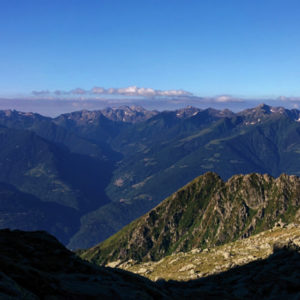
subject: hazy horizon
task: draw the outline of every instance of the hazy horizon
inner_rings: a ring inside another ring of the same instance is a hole
[[[129,105],[134,103],[150,109],[173,109],[190,105],[201,107],[227,108],[237,110],[263,103],[290,108],[298,108],[300,103],[300,58],[299,54],[300,2],[295,0],[231,0],[197,1],[169,0],[161,1],[115,0],[89,1],[47,0],[43,1],[31,0],[24,1],[12,0],[2,0],[0,14],[0,108],[16,109],[54,115],[80,109],[98,109],[109,106]]]
[[[228,104],[229,103],[214,103],[212,102],[192,103],[169,102],[161,101],[154,103],[150,101],[140,101],[116,102],[114,101],[100,102],[93,100],[87,100],[83,102],[68,100],[29,100],[7,99],[0,99],[0,110],[14,110],[22,112],[29,112],[41,114],[42,116],[55,117],[65,113],[69,113],[77,111],[86,110],[90,111],[99,110],[107,108],[119,108],[123,106],[140,106],[148,110],[155,110],[159,111],[180,109],[190,106],[196,107],[202,109],[213,108],[219,110],[228,109],[234,112],[238,112],[250,108],[254,108],[263,103],[275,107],[283,107],[289,109],[299,109],[294,104],[289,102],[283,103],[279,100],[270,100],[266,101],[262,100],[253,100],[237,102]]]

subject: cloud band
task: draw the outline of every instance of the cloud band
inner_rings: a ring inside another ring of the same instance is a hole
[[[110,88],[106,89],[102,87],[95,87],[90,90],[85,90],[81,88],[77,88],[69,91],[63,91],[59,90],[52,92],[48,90],[36,91],[32,91],[33,96],[48,96],[53,94],[57,96],[70,95],[112,95],[127,96],[148,97],[146,98],[153,97],[172,97],[193,96],[193,94],[187,91],[181,89],[177,90],[158,90],[151,88],[140,87],[134,86],[130,86],[125,88]]]

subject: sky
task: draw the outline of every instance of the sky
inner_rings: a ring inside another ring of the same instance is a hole
[[[0,0],[0,109],[10,108],[41,111],[52,114],[85,108],[94,110],[99,107],[134,103],[153,108],[171,108],[187,105],[238,108],[255,105],[262,102],[291,107],[300,107],[300,0],[111,0]]]

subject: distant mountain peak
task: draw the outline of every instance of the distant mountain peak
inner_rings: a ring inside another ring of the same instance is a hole
[[[245,111],[251,112],[253,113],[257,113],[268,114],[272,113],[271,108],[272,110],[272,107],[264,103],[263,103],[259,104],[259,105],[255,107],[250,109],[246,109]]]
[[[257,106],[259,108],[266,109],[270,109],[270,106],[264,103],[262,103]]]
[[[258,105],[258,106],[254,109],[258,111],[258,110],[263,112],[266,113],[271,113],[271,106],[264,104],[266,103],[262,103]]]
[[[138,112],[147,112],[148,110],[141,106],[137,105],[131,105],[129,106],[121,106],[118,108],[111,108],[114,110],[128,110]]]
[[[102,115],[103,115],[107,118],[114,121],[118,121],[130,123],[135,123],[139,122],[144,121],[159,113],[156,111],[149,111],[142,107],[137,105],[132,105],[130,106],[123,106],[116,108],[107,108],[100,111]]]
[[[192,116],[197,115],[201,110],[201,109],[191,106],[187,106],[187,107],[180,109],[176,110],[176,117],[180,119],[183,119],[188,118]]]
[[[253,125],[259,123],[268,118],[277,118],[283,116],[295,121],[298,121],[300,116],[300,112],[296,109],[292,110],[286,109],[283,107],[275,107],[267,105],[263,103],[261,103],[261,104],[253,108],[247,109],[236,114],[244,118],[244,123],[247,125]]]

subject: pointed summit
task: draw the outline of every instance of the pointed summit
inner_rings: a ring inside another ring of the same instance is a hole
[[[185,119],[195,115],[199,113],[201,110],[201,109],[191,106],[187,106],[187,107],[180,109],[176,110],[176,117],[181,119]]]
[[[265,104],[266,103],[262,103],[258,105],[256,109],[263,111],[266,113],[270,113],[271,111],[271,107]]]
[[[253,125],[261,122],[272,115],[273,116],[274,114],[279,115],[277,114],[282,114],[282,108],[271,107],[271,106],[264,104],[266,103],[262,103],[257,106],[253,108],[248,109],[241,111],[238,115],[243,117],[247,126],[249,124]]]

